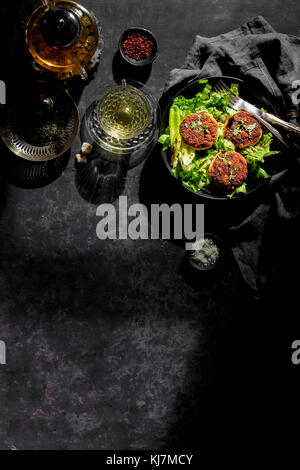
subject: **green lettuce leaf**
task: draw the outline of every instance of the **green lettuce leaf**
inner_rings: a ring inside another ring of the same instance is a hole
[[[170,135],[168,134],[162,134],[157,141],[163,145],[163,150],[167,150],[170,146],[171,144]]]
[[[235,189],[232,193],[227,195],[228,198],[231,198],[237,194],[242,193],[246,193],[247,191],[247,186],[245,182],[243,184],[236,188]]]
[[[264,159],[269,156],[274,155],[280,153],[279,151],[270,151],[270,147],[272,142],[272,133],[264,133],[260,141],[255,146],[251,146],[241,151],[242,154],[246,160],[248,164],[260,163],[264,163]]]

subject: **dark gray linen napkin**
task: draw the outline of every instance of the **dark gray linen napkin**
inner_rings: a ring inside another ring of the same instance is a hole
[[[177,89],[189,78],[225,75],[248,80],[253,88],[259,87],[261,93],[266,93],[280,115],[296,123],[300,123],[300,106],[297,102],[300,95],[296,91],[300,84],[300,38],[293,36],[277,33],[263,17],[259,16],[235,30],[212,38],[196,37],[183,66],[179,69],[172,70],[164,92],[168,93],[173,89]],[[256,297],[260,297],[272,286],[272,282],[284,268],[288,269],[291,262],[296,259],[300,237],[300,152],[295,142],[291,154],[291,168],[272,176],[267,197],[239,226],[230,228],[230,237],[233,253],[245,281]]]

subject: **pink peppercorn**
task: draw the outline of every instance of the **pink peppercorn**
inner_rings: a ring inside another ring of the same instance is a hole
[[[150,55],[152,49],[153,43],[152,41],[148,39],[140,33],[135,33],[130,35],[129,35],[123,44],[123,49],[125,54],[137,61],[146,58]]]

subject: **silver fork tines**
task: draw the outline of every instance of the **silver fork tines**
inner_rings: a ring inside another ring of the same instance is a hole
[[[230,96],[229,101],[229,103],[232,107],[236,107],[234,106],[238,107],[239,105],[240,102],[241,104],[242,100],[240,100],[235,96]]]

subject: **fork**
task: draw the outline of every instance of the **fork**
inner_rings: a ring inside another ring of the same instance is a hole
[[[237,95],[220,79],[215,86],[216,91],[219,93],[223,93],[225,92],[230,93],[229,103],[232,108],[236,110],[243,110],[247,111],[252,114],[267,128],[271,131],[274,136],[278,138],[286,147],[289,147],[285,140],[279,131],[272,126],[270,122],[279,124],[285,128],[285,129],[295,131],[300,137],[300,128],[292,124],[286,122],[276,116],[262,111],[257,108],[251,104],[241,98]]]

